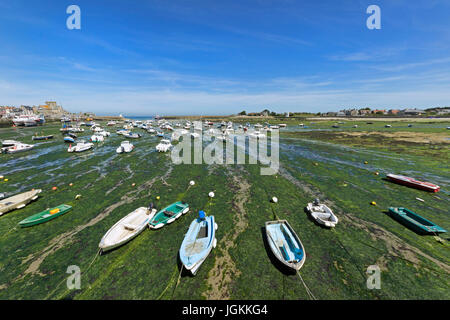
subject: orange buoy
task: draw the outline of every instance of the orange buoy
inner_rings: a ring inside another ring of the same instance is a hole
[[[71,183],[68,185],[72,187],[73,185],[73,183]]]
[[[57,189],[57,187],[55,186],[51,188],[53,189],[51,190],[56,191]]]

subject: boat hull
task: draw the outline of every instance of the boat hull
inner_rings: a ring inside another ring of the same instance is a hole
[[[29,227],[44,223],[63,215],[72,209],[72,206],[63,204],[63,205],[58,206],[50,209],[48,209],[37,214],[31,216],[19,222],[20,227]]]
[[[426,182],[419,181],[414,179],[413,178],[399,175],[388,174],[387,177],[388,180],[393,182],[399,184],[418,189],[430,192],[438,192],[440,189],[440,187],[434,184]]]
[[[172,223],[184,214],[186,214],[189,210],[189,205],[180,201],[172,204],[159,211],[148,223],[150,229],[159,229],[163,227],[168,224]],[[168,215],[164,212],[167,212],[171,215]]]
[[[20,209],[24,207],[29,203],[32,201],[36,200],[38,198],[38,194],[42,192],[41,188],[36,190],[34,190],[27,192],[11,197],[4,199],[0,201],[0,216],[6,213],[16,209]]]
[[[266,222],[265,227],[266,236],[269,247],[274,256],[286,267],[294,271],[300,270],[304,263],[306,258],[306,254],[303,245],[298,237],[286,220],[280,220],[276,221],[272,221]]]
[[[447,232],[446,230],[437,225],[425,218],[419,215],[408,209],[400,207],[399,208],[391,207],[389,209],[389,215],[403,225],[416,232],[420,234],[430,234],[443,233]]]

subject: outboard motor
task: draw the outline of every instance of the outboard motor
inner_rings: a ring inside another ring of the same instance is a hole
[[[199,219],[203,221],[204,220],[206,219],[206,213],[202,210],[200,211],[199,212]]]
[[[314,205],[316,205],[316,206],[320,204],[319,200],[317,197],[314,201]]]
[[[154,210],[154,206],[153,202],[151,203],[150,203],[148,207],[148,211],[151,212],[152,210],[153,208]]]

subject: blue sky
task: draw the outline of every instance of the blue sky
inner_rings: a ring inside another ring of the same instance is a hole
[[[304,1],[282,0],[247,0],[134,1],[102,0],[44,1],[0,0],[0,105],[36,105],[54,99],[71,111],[92,111],[98,114],[151,115],[194,114],[229,114],[243,111],[260,111],[266,107],[277,112],[292,111],[324,112],[352,106],[379,108],[450,106],[450,0],[406,0],[373,1],[343,0]],[[66,7],[76,3],[81,9],[81,30],[67,30],[66,25]],[[366,7],[376,3],[381,9],[381,30],[369,30],[366,26]]]

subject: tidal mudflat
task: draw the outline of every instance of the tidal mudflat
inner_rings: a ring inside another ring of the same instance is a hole
[[[0,180],[1,193],[14,194],[35,188],[43,190],[38,199],[22,209],[10,212],[0,217],[0,299],[309,299],[308,295],[297,275],[288,273],[279,266],[267,250],[263,230],[265,222],[274,218],[287,219],[302,241],[306,252],[306,261],[300,272],[306,284],[317,299],[450,299],[450,265],[449,234],[422,237],[385,214],[390,206],[408,208],[450,231],[450,174],[449,123],[420,123],[409,127],[404,123],[392,123],[392,128],[385,128],[383,123],[369,124],[357,122],[331,129],[332,122],[303,123],[307,128],[300,128],[297,122],[289,121],[287,129],[280,129],[280,169],[277,175],[261,176],[259,165],[173,165],[169,154],[160,154],[154,149],[160,138],[142,131],[143,138],[133,140],[134,150],[126,155],[114,152],[124,138],[111,129],[112,135],[89,151],[79,154],[68,153],[57,124],[36,128],[0,128],[0,140],[12,139],[30,143],[34,133],[54,134],[55,139],[37,143],[33,150],[21,154],[0,155],[0,172],[8,181]],[[191,211],[161,230],[146,230],[128,244],[98,256],[98,243],[107,230],[126,214],[153,201],[158,209],[179,200],[188,201]],[[194,277],[180,273],[178,250],[189,225],[200,209],[214,216],[219,226],[216,234],[217,245]],[[327,203],[341,220],[331,231],[318,225],[304,212],[305,204],[318,197]],[[20,221],[33,214],[63,203],[74,206],[70,212],[47,223],[28,228],[17,227]],[[430,193],[391,183],[382,179],[388,173],[404,174],[438,184],[442,190],[437,193]],[[81,269],[81,290],[69,290],[66,285],[67,268],[73,264]],[[367,267],[377,264],[381,271],[381,289],[367,289]],[[275,204],[269,201],[274,195],[280,200]],[[212,200],[207,196],[211,190],[216,194]],[[195,180],[195,186],[188,187],[191,180]],[[88,129],[82,136],[92,134]]]

